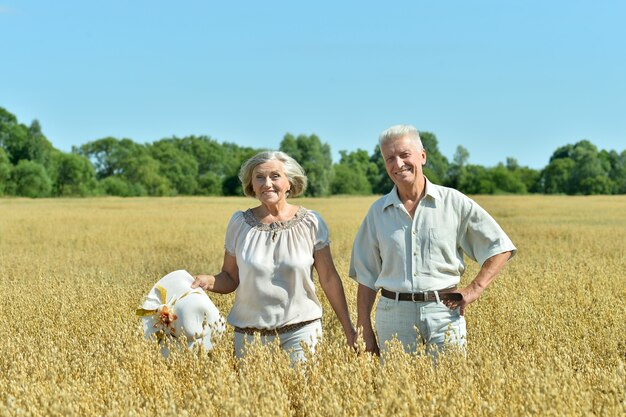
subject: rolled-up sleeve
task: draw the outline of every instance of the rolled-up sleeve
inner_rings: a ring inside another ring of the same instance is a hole
[[[372,210],[370,210],[362,223],[356,235],[352,250],[349,275],[359,283],[376,291],[375,283],[381,273],[382,263],[374,222]]]
[[[510,239],[496,221],[485,210],[472,200],[470,200],[461,230],[461,237],[460,241],[463,251],[470,257],[482,266],[485,261],[491,257],[498,254],[510,251],[512,252],[511,257],[515,255],[517,249]]]

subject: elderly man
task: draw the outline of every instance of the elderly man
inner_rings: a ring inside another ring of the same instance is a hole
[[[431,183],[422,173],[427,157],[416,128],[408,125],[396,125],[380,134],[379,144],[388,175],[395,185],[391,192],[377,200],[370,208],[356,236],[351,257],[350,274],[359,284],[357,294],[358,327],[362,328],[366,350],[378,354],[385,349],[385,343],[395,336],[408,352],[413,352],[423,343],[435,357],[447,341],[459,346],[465,345],[466,327],[464,313],[467,306],[479,297],[517,249],[492,217],[474,201],[456,190]],[[481,265],[480,271],[469,285],[461,289],[456,288],[465,269],[463,257],[464,253]],[[379,289],[382,293],[376,311],[376,324],[377,342],[370,316]]]

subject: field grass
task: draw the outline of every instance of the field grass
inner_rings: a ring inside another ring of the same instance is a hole
[[[325,338],[316,356],[301,367],[291,368],[285,355],[270,348],[259,350],[237,365],[232,356],[232,328],[228,330],[213,352],[174,350],[169,360],[162,360],[155,342],[145,340],[134,310],[157,279],[171,271],[185,268],[193,274],[217,272],[221,265],[225,227],[233,211],[255,205],[249,198],[118,198],[40,200],[0,199],[0,288],[2,292],[0,354],[0,415],[60,416],[75,415],[267,416],[472,415],[587,415],[620,416],[626,415],[626,328],[623,309],[626,296],[626,196],[597,197],[482,196],[475,199],[496,218],[520,250],[480,300],[468,307],[468,358],[456,353],[445,354],[436,368],[423,356],[410,356],[394,348],[384,366],[369,355],[357,355],[345,346],[340,327],[323,295]],[[354,320],[356,286],[347,276],[352,238],[374,197],[336,197],[324,199],[298,199],[297,203],[319,211],[330,226],[334,259],[344,282]],[[234,296],[210,295],[224,315],[229,311]],[[462,282],[470,281],[478,267],[471,262]]]

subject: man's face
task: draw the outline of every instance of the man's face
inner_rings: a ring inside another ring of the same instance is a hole
[[[415,183],[422,178],[423,174],[422,168],[426,161],[426,154],[425,150],[419,148],[416,142],[410,138],[405,136],[388,142],[382,146],[381,151],[384,159],[387,172],[392,181],[399,187],[410,185]]]

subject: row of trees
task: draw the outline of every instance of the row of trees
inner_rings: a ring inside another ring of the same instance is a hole
[[[35,120],[29,126],[19,123],[14,115],[0,107],[0,194],[33,197],[113,195],[121,196],[212,195],[242,195],[237,173],[242,162],[260,150],[231,143],[220,143],[206,136],[171,137],[147,144],[138,144],[130,139],[102,138],[74,148],[71,153],[65,153],[55,149],[42,132],[40,124]],[[605,194],[626,194],[626,152],[598,150],[591,142],[584,140],[558,148],[544,169],[538,170],[520,166],[512,157],[492,168],[469,164],[469,151],[459,145],[451,162],[439,152],[436,135],[423,131],[421,137],[428,156],[425,174],[434,182],[456,188],[468,194],[524,193]],[[331,147],[314,135],[298,135],[286,134],[279,147],[301,163],[309,178],[308,196],[323,196],[333,194],[379,194],[388,192],[393,186],[386,173],[383,159],[376,145],[371,153],[361,149],[351,152],[341,151],[339,163],[332,163]]]

